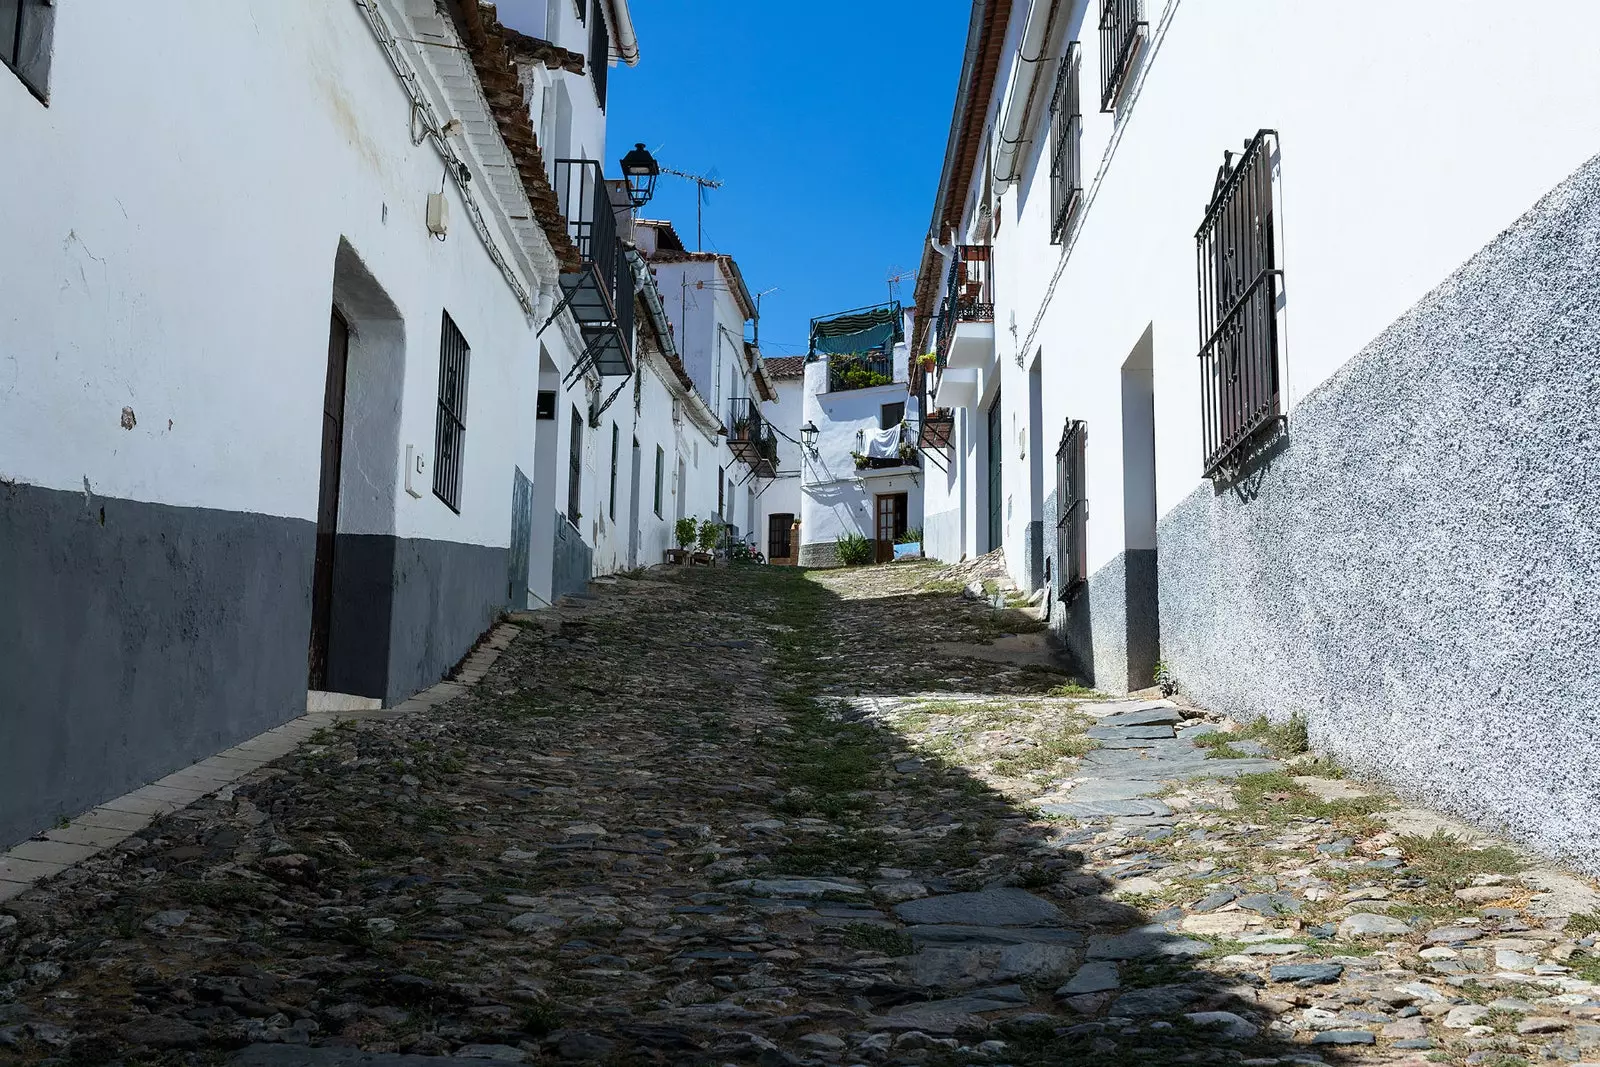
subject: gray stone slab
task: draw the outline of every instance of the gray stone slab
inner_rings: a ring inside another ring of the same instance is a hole
[[[1129,816],[1148,816],[1163,817],[1171,814],[1171,809],[1160,801],[1136,798],[1121,800],[1046,803],[1039,805],[1039,810],[1047,814],[1076,819],[1099,819]]]
[[[1141,711],[1132,711],[1117,713],[1101,718],[1098,727],[1120,727],[1143,726],[1174,725],[1181,720],[1181,716],[1175,708],[1159,707]]]
[[[1139,726],[1102,726],[1091,727],[1086,732],[1088,737],[1098,739],[1120,740],[1129,739],[1149,739],[1154,740],[1175,738],[1175,733],[1172,727],[1167,725]]]
[[[1075,931],[1058,928],[1014,926],[1010,927],[955,924],[934,924],[908,927],[905,932],[918,944],[1012,944],[1035,943],[1078,946],[1084,943],[1083,935]]]
[[[102,849],[92,845],[65,842],[57,840],[34,841],[30,840],[16,846],[6,853],[4,858],[36,861],[64,866],[74,865],[97,854]]]
[[[51,840],[72,844],[88,845],[103,849],[119,843],[131,835],[132,831],[71,823],[66,826],[54,828],[45,832],[44,836]]]
[[[861,887],[831,880],[798,878],[794,879],[745,879],[728,883],[724,888],[756,895],[774,897],[816,897],[832,893],[862,895],[867,891]]]
[[[1057,997],[1064,997],[1112,990],[1120,987],[1119,971],[1115,962],[1107,960],[1098,960],[1084,964],[1070,980],[1056,990]]]
[[[1046,900],[1024,890],[1015,888],[1001,888],[974,892],[940,895],[904,902],[895,906],[894,911],[903,921],[915,923],[943,923],[982,926],[1029,926],[1058,922],[1060,917],[1058,909]]]
[[[139,814],[99,807],[91,810],[73,820],[72,825],[79,825],[126,831],[130,833],[143,828],[150,823],[152,816],[147,814]]]
[[[1160,782],[1120,779],[1092,779],[1075,786],[1067,795],[1067,799],[1073,803],[1127,800],[1146,797],[1161,790]]]
[[[430,1056],[411,1054],[366,1052],[359,1049],[332,1047],[312,1047],[282,1044],[256,1044],[237,1050],[224,1061],[230,1067],[436,1067],[459,1064],[465,1067],[484,1067],[486,1060],[478,1057]]]
[[[1283,770],[1283,765],[1277,761],[1250,759],[1195,759],[1191,760],[1150,760],[1118,771],[1123,777],[1151,780],[1186,780],[1202,778],[1228,778],[1251,774],[1270,773]]]
[[[1087,953],[1090,960],[1129,960],[1153,957],[1195,957],[1205,955],[1213,947],[1206,942],[1177,937],[1158,924],[1139,928],[1119,935],[1103,935],[1090,938]]]

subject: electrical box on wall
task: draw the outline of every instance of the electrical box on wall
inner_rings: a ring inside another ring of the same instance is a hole
[[[436,236],[443,236],[447,234],[449,225],[449,213],[448,202],[444,193],[430,193],[427,199],[426,224],[429,231]]]
[[[422,486],[426,483],[425,472],[425,459],[420,453],[416,452],[413,445],[406,445],[405,459],[404,488],[407,493],[414,498],[422,498]]]

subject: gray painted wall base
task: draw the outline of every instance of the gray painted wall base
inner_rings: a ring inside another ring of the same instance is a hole
[[[1600,601],[1594,589],[1600,550],[1600,430],[1600,162],[1591,161],[1405,315],[1291,413],[1286,443],[1231,487],[1201,486],[1161,521],[1159,532],[1162,653],[1188,697],[1240,717],[1306,715],[1314,743],[1415,798],[1508,833],[1600,875],[1600,722],[1592,707],[1600,682]]]
[[[1156,552],[1147,550],[1121,553],[1095,573],[1065,606],[1053,601],[1049,623],[1070,653],[1084,681],[1105,692],[1122,694],[1152,685],[1159,644],[1159,616],[1157,604]]]
[[[508,549],[434,540],[395,538],[394,597],[390,644],[390,669],[385,703],[390,706],[443,679],[506,608],[509,598]]]
[[[128,501],[22,485],[0,486],[0,718],[0,846],[14,844],[40,829],[305,713],[314,523],[302,520]]]
[[[554,543],[552,585],[552,598],[558,598],[564,594],[586,594],[593,571],[593,551],[575,527],[567,521],[563,513],[557,512],[554,516]]]
[[[801,544],[798,560],[801,567],[831,568],[840,566],[836,543],[831,541],[806,544]]]

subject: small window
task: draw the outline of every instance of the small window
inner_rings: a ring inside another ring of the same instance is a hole
[[[615,521],[618,472],[618,456],[620,445],[620,432],[618,424],[614,422],[612,435],[610,477],[608,507],[608,516],[611,520]]]
[[[1057,453],[1057,495],[1058,507],[1057,540],[1057,562],[1054,570],[1059,583],[1058,596],[1065,601],[1087,580],[1086,537],[1087,508],[1085,476],[1086,425],[1081,421],[1070,421],[1065,428],[1062,441]]]
[[[1102,0],[1100,25],[1099,23],[1102,103],[1102,112],[1113,112],[1125,86],[1147,31],[1143,0]]]
[[[48,77],[51,54],[55,12],[52,0],[0,0],[0,62],[10,69],[41,102],[48,102]]]
[[[607,82],[609,71],[609,35],[602,5],[596,5],[590,20],[590,45],[588,59],[590,73],[600,110],[605,111],[607,99]]]
[[[1052,151],[1051,164],[1052,244],[1064,243],[1068,226],[1082,199],[1081,170],[1081,150],[1082,118],[1079,86],[1080,82],[1081,50],[1079,43],[1075,41],[1070,43],[1059,69],[1051,105]]]
[[[440,364],[438,392],[433,493],[450,508],[459,514],[462,473],[470,348],[446,311],[442,317]]]
[[[880,413],[880,427],[885,430],[899,425],[903,422],[905,406],[904,401],[882,405]]]
[[[542,390],[537,393],[536,408],[536,420],[554,420],[556,416],[556,399],[557,395],[554,390]]]
[[[584,420],[575,405],[572,409],[572,419],[569,450],[569,474],[568,519],[576,526],[581,516],[580,506],[581,498],[581,476]]]
[[[1248,457],[1259,438],[1281,422],[1277,321],[1277,305],[1282,273],[1276,261],[1272,163],[1277,141],[1272,131],[1262,130],[1245,147],[1241,155],[1225,154],[1211,201],[1196,237],[1199,302],[1199,322],[1204,474],[1210,476]]]
[[[659,518],[663,515],[664,469],[664,450],[657,445],[655,458],[653,503],[655,515]]]

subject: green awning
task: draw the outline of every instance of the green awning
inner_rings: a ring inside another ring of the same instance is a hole
[[[900,304],[894,303],[847,313],[826,319],[813,320],[811,330],[811,351],[815,354],[851,354],[887,347],[902,338],[902,320]]]

